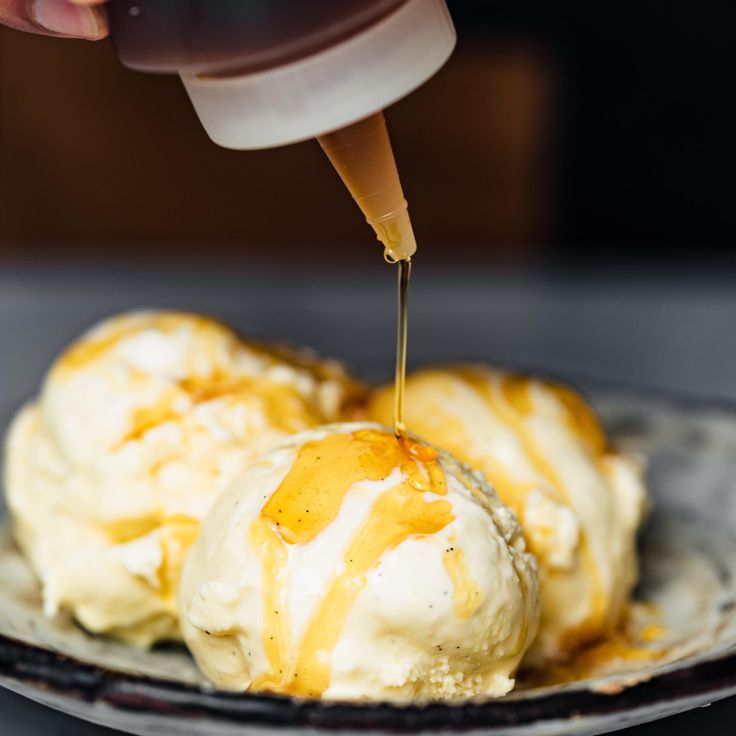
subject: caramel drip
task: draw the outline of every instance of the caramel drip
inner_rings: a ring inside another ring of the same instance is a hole
[[[252,687],[257,690],[270,690],[278,686],[287,675],[286,669],[291,648],[291,627],[288,603],[289,570],[288,565],[288,549],[273,522],[261,513],[250,527],[249,541],[258,554],[262,569],[263,623],[263,645],[271,670],[254,679]]]
[[[517,564],[517,558],[513,556],[513,562],[517,577],[521,590],[521,599],[522,605],[519,618],[520,624],[518,637],[516,646],[514,650],[515,653],[524,652],[527,646],[529,639],[529,592],[524,573],[519,570]]]
[[[602,640],[582,649],[568,662],[554,663],[526,674],[522,683],[527,687],[543,687],[586,680],[606,674],[609,668],[615,671],[626,670],[626,663],[639,665],[654,664],[667,658],[669,652],[666,647],[657,647],[637,644],[632,642],[626,633],[614,632]]]
[[[483,471],[490,483],[500,494],[504,503],[512,509],[518,518],[522,520],[525,501],[527,494],[538,486],[532,482],[521,482],[513,478],[507,470],[504,462],[491,455],[483,448],[479,451],[472,451],[477,444],[470,435],[470,429],[465,422],[449,414],[440,397],[434,404],[432,397],[426,398],[426,388],[424,388],[424,399],[413,398],[408,405],[408,413],[409,423],[416,432],[426,437],[436,444],[452,452],[459,460]],[[388,422],[390,414],[390,401],[395,399],[395,391],[383,391],[374,396],[368,411],[369,417],[384,423]],[[471,383],[460,369],[453,369],[445,373],[441,371],[430,371],[420,374],[419,380],[425,376],[430,382],[445,378],[450,379],[455,378],[470,384],[469,388],[475,390],[476,386]],[[426,418],[434,413],[441,419],[441,423],[432,423]],[[420,400],[424,402],[420,408],[416,402]],[[487,407],[487,402],[483,401],[483,405]]]
[[[104,524],[102,528],[107,535],[111,544],[117,545],[130,542],[158,530],[162,557],[156,573],[158,584],[157,593],[175,615],[177,589],[187,552],[199,534],[201,521],[185,514],[174,514],[166,516],[161,513],[152,513],[144,517],[121,519]]]
[[[109,539],[110,543],[115,544],[120,544],[132,541],[136,538],[143,536],[153,531],[160,526],[162,519],[161,513],[157,511],[153,511],[143,516],[131,517],[125,517],[102,523],[101,527]]]
[[[397,338],[394,395],[394,432],[397,437],[406,434],[404,419],[404,401],[406,377],[408,322],[408,291],[411,269],[411,259],[406,259],[398,262],[398,277],[397,324]]]
[[[159,592],[160,597],[171,607],[173,613],[177,613],[176,600],[178,586],[187,552],[198,536],[201,524],[199,520],[183,514],[176,514],[164,518],[160,530],[160,540],[162,551],[162,562],[158,571],[158,576],[160,585]]]
[[[523,420],[532,411],[532,404],[529,388],[531,381],[516,376],[506,376],[502,379],[501,392],[506,402],[498,402],[486,375],[465,368],[461,373],[463,379],[472,386],[484,399],[488,406],[498,418],[513,430],[522,443],[526,454],[536,469],[547,481],[562,499],[569,501],[565,486],[561,481],[552,465],[538,446]],[[587,620],[579,626],[579,638],[585,640],[588,636],[588,632],[598,632],[607,616],[606,595],[585,530],[581,529],[580,545],[582,562],[585,566],[588,578],[593,585],[592,610]],[[502,499],[511,498],[520,493],[526,495],[528,488],[517,484],[505,485],[511,479],[500,476],[490,478],[496,487]]]
[[[669,659],[673,651],[669,630],[657,622],[659,615],[656,611],[649,612],[647,617],[655,621],[650,623],[637,621],[649,604],[631,603],[625,611],[617,628],[601,640],[577,650],[570,659],[547,664],[537,669],[523,673],[522,688],[549,686],[595,678],[607,674],[625,672],[633,665],[638,669],[644,665],[658,663]]]
[[[411,536],[436,534],[453,520],[452,505],[447,501],[426,502],[421,493],[407,485],[402,484],[384,493],[377,499],[365,524],[349,545],[345,557],[345,569],[334,578],[308,626],[302,641],[290,684],[286,683],[286,689],[294,694],[317,697],[328,688],[330,680],[330,665],[324,661],[323,651],[330,652],[336,644],[348,615],[359,594],[367,583],[367,574],[383,555]]]
[[[132,412],[129,430],[113,448],[118,449],[127,442],[140,440],[150,430],[166,422],[182,419],[182,411],[176,404],[183,398],[191,406],[223,398],[244,403],[256,404],[272,428],[288,433],[293,433],[323,423],[326,419],[313,403],[305,400],[294,387],[282,382],[277,382],[262,378],[231,378],[218,373],[205,377],[188,377],[179,381],[165,392],[157,404],[137,408]]]
[[[144,316],[140,321],[123,316],[110,320],[102,334],[96,337],[92,336],[82,338],[64,352],[53,368],[53,372],[61,372],[79,369],[98,359],[125,339],[140,333],[142,328],[155,330],[169,334],[183,327],[192,327],[203,337],[211,333],[218,335],[222,332],[229,333],[228,329],[214,320],[199,315],[170,312],[163,312]],[[232,340],[237,339],[232,334]]]
[[[594,454],[604,454],[608,449],[607,438],[595,414],[578,393],[564,385],[549,381],[535,381],[525,376],[516,374],[505,374],[501,382],[501,392],[505,400],[521,417],[529,417],[535,410],[529,388],[536,382],[542,389],[555,397],[564,410],[564,419],[571,433],[576,437]]]
[[[544,383],[545,388],[555,395],[558,400],[564,407],[566,420],[569,428],[595,456],[599,457],[611,451],[607,438],[596,415],[581,397],[573,390],[563,385],[552,383]]]
[[[505,375],[501,383],[501,391],[504,398],[509,405],[513,407],[516,412],[523,417],[527,417],[532,414],[534,408],[529,391],[529,379],[524,376],[513,374]]]
[[[367,574],[386,553],[409,537],[436,534],[453,520],[452,506],[447,500],[427,501],[424,492],[443,495],[447,492],[445,478],[434,451],[404,437],[399,439],[378,430],[361,430],[351,434],[336,434],[305,444],[300,450],[289,473],[267,502],[251,528],[250,538],[261,562],[264,594],[264,646],[271,670],[253,679],[252,689],[317,697],[329,687],[331,672],[331,652],[338,640],[353,604],[367,583]],[[386,479],[396,467],[401,468],[405,480],[381,494],[373,504],[365,522],[352,537],[342,559],[307,625],[296,649],[291,648],[286,601],[288,586],[288,546],[308,543],[334,521],[350,488],[358,481]]]
[[[334,434],[306,444],[302,447],[288,475],[264,506],[261,513],[274,527],[278,527],[279,536],[289,544],[302,544],[310,541],[333,522],[339,511],[345,496],[353,484],[361,480],[376,481],[384,479],[393,469],[407,464],[407,458],[399,442],[383,443],[381,455],[375,436],[380,434],[370,429],[352,434]]]
[[[130,441],[139,441],[150,430],[169,421],[177,421],[181,416],[181,412],[174,409],[174,405],[180,394],[175,389],[171,388],[164,392],[164,396],[154,405],[136,407],[129,415],[129,429],[123,436],[111,449],[115,451]]]
[[[146,330],[152,330],[169,335],[181,329],[191,330],[195,333],[199,349],[198,358],[205,354],[215,366],[214,375],[226,376],[230,361],[238,347],[243,347],[251,354],[261,359],[266,366],[285,364],[309,373],[320,381],[336,380],[340,383],[350,398],[361,400],[366,388],[350,377],[338,362],[321,359],[305,351],[295,350],[282,345],[258,342],[240,335],[215,318],[192,313],[176,312],[157,312],[143,315],[138,319],[130,315],[124,315],[110,319],[97,335],[84,336],[69,347],[54,364],[51,373],[60,374],[83,368],[102,357],[121,342]],[[195,376],[183,379],[183,383],[189,382],[210,381],[209,376]],[[225,366],[220,359],[226,356]]]
[[[483,598],[479,585],[472,577],[462,548],[457,545],[457,539],[453,536],[449,540],[450,547],[446,549],[443,558],[443,564],[453,584],[453,606],[455,615],[461,620],[466,620],[472,617],[481,605]]]
[[[155,404],[137,407],[130,413],[128,432],[110,449],[116,450],[129,441],[140,440],[150,430],[166,422],[179,420],[184,412],[191,406],[223,398],[255,405],[264,414],[272,428],[288,433],[294,433],[329,420],[314,401],[306,399],[291,383],[271,379],[268,375],[232,375],[231,365],[239,345],[264,360],[266,367],[282,360],[300,370],[310,370],[322,380],[339,377],[336,369],[304,358],[300,363],[298,356],[285,354],[280,360],[278,350],[243,342],[225,326],[210,318],[189,314],[166,312],[147,315],[139,320],[123,317],[111,320],[100,336],[83,338],[66,351],[52,369],[56,375],[78,370],[101,358],[122,341],[150,329],[169,335],[181,328],[195,331],[200,358],[204,355],[212,370],[198,375],[192,370],[193,366],[182,365],[183,369],[191,368],[189,374],[177,380],[172,377],[170,385],[165,388]],[[357,400],[361,388],[342,378],[346,394],[344,410],[349,411],[349,400]],[[147,381],[145,372],[130,369],[131,377]]]
[[[332,380],[339,383],[343,393],[338,409],[340,416],[352,418],[361,402],[364,389],[345,374],[338,365],[283,348],[246,342],[224,325],[214,319],[194,314],[171,312],[157,312],[136,317],[125,315],[109,320],[98,334],[84,337],[71,346],[52,367],[52,375],[60,376],[80,370],[103,357],[123,341],[150,330],[169,335],[183,329],[193,333],[197,351],[195,365],[185,360],[179,368],[188,374],[181,378],[172,377],[154,404],[137,407],[130,412],[128,431],[111,449],[115,451],[127,442],[140,440],[150,430],[169,421],[177,422],[190,406],[222,398],[252,405],[266,417],[270,427],[290,434],[332,420],[334,416],[325,416],[318,403],[309,396],[305,396],[291,383],[273,379],[263,372],[269,367],[281,364],[309,373],[318,383]],[[252,375],[233,375],[239,348],[263,361]],[[138,381],[144,385],[152,378],[145,372],[128,365],[128,382]]]

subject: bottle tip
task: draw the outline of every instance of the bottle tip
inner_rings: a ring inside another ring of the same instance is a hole
[[[378,223],[371,223],[379,240],[384,245],[386,259],[393,262],[410,258],[416,252],[417,248],[415,237],[407,209],[404,208],[392,216]]]

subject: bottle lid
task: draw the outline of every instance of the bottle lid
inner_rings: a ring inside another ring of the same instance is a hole
[[[180,75],[197,113],[208,134],[216,144],[232,149],[255,149],[275,147],[315,137],[344,127],[386,107],[420,86],[442,66],[453,50],[456,38],[454,28],[444,0],[408,0],[395,11],[368,28],[344,41],[303,59],[271,69],[240,76],[212,76],[183,71]]]

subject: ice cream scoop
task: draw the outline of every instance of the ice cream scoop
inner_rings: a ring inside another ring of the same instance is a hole
[[[395,701],[501,695],[512,689],[515,669],[537,630],[538,584],[535,560],[526,550],[517,522],[485,483],[448,456],[378,425],[355,423],[314,429],[288,439],[282,446],[253,460],[216,501],[186,562],[179,595],[183,634],[201,669],[218,687],[333,699],[386,699]]]
[[[539,634],[527,658],[530,663],[565,658],[579,646],[605,635],[617,626],[637,576],[635,538],[647,504],[640,460],[615,451],[610,445],[593,411],[574,391],[561,385],[480,366],[467,365],[420,370],[409,377],[406,384],[405,417],[407,428],[484,473],[500,497],[517,515],[530,549],[540,562],[542,613]],[[382,422],[390,421],[392,410],[392,387],[375,392],[368,411],[369,417]]]
[[[108,319],[77,340],[50,368],[39,399],[30,403],[17,416],[9,434],[6,457],[6,489],[18,539],[42,581],[46,611],[68,610],[91,632],[108,632],[142,644],[178,635],[175,595],[183,558],[216,496],[242,469],[251,454],[279,443],[286,435],[342,417],[350,400],[361,391],[336,364],[245,342],[224,325],[202,316],[165,312],[139,312]]]

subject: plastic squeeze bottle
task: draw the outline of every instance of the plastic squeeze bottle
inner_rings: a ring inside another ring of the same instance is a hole
[[[179,74],[208,136],[221,146],[236,149],[269,148],[316,137],[385,248],[389,260],[407,259],[417,249],[382,110],[420,86],[444,64],[455,45],[455,32],[444,0],[112,0],[108,8],[112,36],[122,63],[135,70]]]

